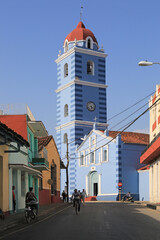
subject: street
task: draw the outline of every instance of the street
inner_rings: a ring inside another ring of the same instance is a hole
[[[59,213],[28,226],[27,224],[23,229],[9,233],[3,237],[0,235],[0,239],[25,240],[31,239],[48,240],[52,239],[61,240],[65,239],[76,240],[86,240],[90,239],[95,240],[100,239],[115,240],[119,239],[140,240],[160,240],[160,212],[150,209],[139,204],[131,203],[108,202],[104,203],[87,203],[81,207],[81,211],[77,216],[72,206],[62,211],[59,211]]]

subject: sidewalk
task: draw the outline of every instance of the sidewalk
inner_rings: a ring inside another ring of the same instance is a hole
[[[26,225],[27,224],[26,222],[25,215],[25,211],[21,211],[23,212],[14,213],[8,216],[6,216],[4,220],[0,219],[0,235],[6,231],[16,228],[20,228]],[[70,206],[70,204],[68,203],[52,203],[54,204],[44,205],[39,207],[39,220],[43,219],[43,218],[53,214]]]

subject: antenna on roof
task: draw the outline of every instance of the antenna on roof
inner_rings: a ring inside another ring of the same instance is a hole
[[[80,15],[80,21],[82,21],[82,14],[83,6],[81,6]]]

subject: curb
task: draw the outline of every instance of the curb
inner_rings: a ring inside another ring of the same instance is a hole
[[[160,205],[158,204],[159,205],[153,204],[147,204],[147,207],[154,210],[160,211]]]
[[[6,221],[4,220],[0,220],[0,221],[5,221],[3,222],[1,223],[5,225],[3,227],[1,224],[0,229],[0,235],[3,234],[3,235],[8,232],[6,231],[11,231],[16,228],[20,229],[24,227],[25,226],[27,226],[26,221],[24,215],[25,214],[19,214],[21,215],[17,215],[15,219],[10,222],[4,222]],[[54,206],[54,208],[45,209],[40,212],[39,213],[39,221],[41,221],[47,217],[49,218],[50,217],[55,213],[55,214],[61,210],[62,210],[70,206],[70,204],[65,204],[67,205],[56,206],[58,207]],[[1,236],[0,238],[1,240]]]

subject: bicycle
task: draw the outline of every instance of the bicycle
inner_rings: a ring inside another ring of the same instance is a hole
[[[27,224],[28,224],[32,221],[30,220],[38,220],[38,202],[34,201],[30,201],[29,203],[26,203],[25,216]]]

